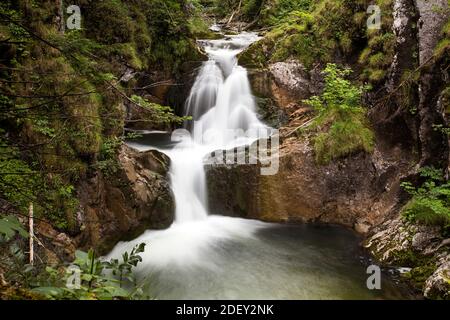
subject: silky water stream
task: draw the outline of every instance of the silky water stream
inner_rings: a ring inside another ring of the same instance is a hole
[[[129,144],[140,151],[157,149],[167,154],[171,159],[170,178],[176,205],[175,221],[169,229],[160,231],[149,230],[133,241],[119,243],[109,255],[118,257],[123,251],[130,251],[135,245],[144,242],[148,245],[135,272],[139,282],[144,284],[149,295],[157,299],[381,299],[402,298],[403,294],[387,276],[382,275],[382,290],[369,290],[365,284],[368,277],[359,244],[360,239],[352,232],[339,227],[306,225],[302,226],[274,224],[215,215],[208,210],[204,158],[213,151],[248,144],[260,137],[251,132],[271,134],[271,129],[258,120],[246,70],[237,64],[236,55],[259,38],[253,33],[242,33],[219,40],[199,41],[209,56],[209,61],[205,62],[199,72],[186,104],[185,113],[194,119],[184,126],[193,135],[180,135],[171,146],[156,143],[151,134]],[[212,130],[214,138],[204,139]]]

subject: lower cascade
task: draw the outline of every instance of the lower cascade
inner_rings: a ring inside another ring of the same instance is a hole
[[[214,151],[249,145],[257,139],[267,137],[272,133],[272,129],[260,121],[256,113],[255,101],[251,91],[246,69],[238,65],[236,56],[258,38],[254,33],[242,33],[219,40],[200,41],[209,57],[200,70],[185,106],[185,115],[192,116],[192,121],[187,121],[182,130],[172,136],[174,144],[171,148],[130,141],[130,146],[142,151],[156,148],[171,157],[170,177],[176,205],[175,222],[169,229],[160,231],[149,230],[133,241],[119,243],[108,256],[115,257],[141,243],[147,243],[146,251],[142,255],[143,261],[135,270],[138,281],[143,284],[150,296],[159,299],[345,299],[402,298],[394,284],[383,278],[383,290],[368,290],[366,282],[368,276],[358,246],[359,239],[350,232],[341,228],[329,226],[300,226],[273,224],[215,215],[209,211],[204,159]]]

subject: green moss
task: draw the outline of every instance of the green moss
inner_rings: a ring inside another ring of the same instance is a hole
[[[376,69],[368,69],[364,71],[368,73],[367,79],[373,83],[380,82],[384,79],[387,73],[387,71],[386,70]]]
[[[341,121],[335,121],[328,130],[327,132],[319,133],[314,139],[314,146],[316,157],[316,161],[321,164],[328,164],[331,160],[340,158],[361,151],[372,153],[374,146],[374,134],[361,119],[354,121],[349,120]]]
[[[378,84],[383,82],[387,76],[387,71],[392,64],[394,55],[395,36],[392,32],[391,28],[393,21],[392,15],[393,7],[392,0],[380,0],[375,3],[380,6],[382,12],[381,21],[381,29],[367,30],[366,37],[367,41],[367,45],[360,54],[359,61],[363,68],[361,75],[361,79],[372,84]]]
[[[446,114],[449,115],[450,115],[450,85],[446,85],[448,86],[443,90],[441,94],[442,98],[443,105],[446,106],[445,111]]]
[[[137,70],[143,70],[147,67],[138,55],[137,50],[133,43],[126,43],[122,44],[116,44],[109,46],[110,53],[115,55],[121,59],[124,62],[134,69]]]
[[[416,288],[419,290],[423,290],[426,280],[436,271],[436,267],[435,263],[429,262],[428,263],[428,264],[413,268],[408,272],[403,275],[404,278],[408,279],[411,284]]]
[[[355,51],[356,45],[364,37],[365,21],[360,12],[365,12],[366,6],[364,1],[351,2],[342,0],[338,1],[322,0],[317,2],[307,1],[296,1],[289,3],[289,1],[276,1],[267,5],[270,9],[262,10],[260,20],[273,27],[267,33],[259,46],[252,48],[253,52],[246,57],[246,63],[260,64],[259,60],[260,56],[264,56],[268,62],[282,61],[291,58],[296,58],[308,68],[317,63],[326,63],[332,61],[336,53],[351,55]],[[255,53],[256,48],[263,53]]]
[[[411,267],[415,267],[423,265],[427,263],[429,259],[420,255],[420,254],[411,249],[406,249],[408,250],[394,251],[392,253],[391,263],[398,266]]]
[[[435,49],[435,55],[439,56],[440,57],[444,56],[445,53],[450,51],[450,39],[442,39],[438,44]]]
[[[257,42],[253,44],[246,50],[240,54],[238,58],[241,65],[249,68],[256,68],[263,69],[267,67],[267,63],[269,59],[265,54],[264,46],[265,46],[268,40],[262,40],[264,41]]]
[[[87,9],[82,11],[86,15],[84,20],[85,26],[89,36],[96,40],[98,43],[105,44],[126,43],[131,41],[133,36],[133,23],[130,18],[127,6],[120,0],[91,1],[85,8]]]
[[[437,58],[443,58],[446,54],[448,57],[448,53],[450,50],[450,18],[444,26],[441,32],[441,39],[435,49],[435,54]]]
[[[381,67],[384,65],[386,57],[385,57],[384,53],[380,52],[379,52],[375,54],[371,56],[370,56],[369,60],[369,64],[372,66],[377,67]]]

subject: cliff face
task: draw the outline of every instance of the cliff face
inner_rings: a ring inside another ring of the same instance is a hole
[[[417,168],[425,166],[434,166],[438,168],[447,168],[448,158],[448,137],[435,127],[445,126],[445,109],[442,102],[445,89],[448,85],[448,59],[434,50],[443,36],[441,31],[448,18],[448,6],[445,0],[429,1],[393,1],[392,6],[392,31],[395,36],[393,58],[386,81],[377,85],[365,98],[371,122],[376,134],[377,148],[372,155],[355,155],[348,158],[339,160],[327,167],[318,166],[313,161],[310,137],[301,140],[289,137],[295,133],[295,128],[308,120],[310,110],[301,101],[320,93],[323,83],[319,63],[310,69],[304,67],[301,62],[292,58],[286,61],[270,63],[263,67],[255,65],[251,60],[261,55],[270,57],[270,53],[264,43],[255,45],[241,55],[241,62],[250,69],[250,76],[254,92],[258,99],[270,100],[277,110],[272,116],[278,117],[278,112],[282,112],[289,121],[274,123],[279,126],[282,138],[280,179],[267,177],[259,178],[261,186],[271,179],[277,179],[280,185],[293,185],[292,190],[301,190],[305,187],[312,192],[304,192],[325,203],[327,198],[336,195],[340,198],[338,190],[320,186],[327,185],[331,186],[335,180],[344,189],[348,186],[363,193],[365,189],[364,185],[369,180],[375,195],[380,186],[380,194],[393,189],[394,181],[400,182],[401,178],[416,172]],[[299,176],[318,186],[309,186],[301,178],[287,179],[289,170],[302,172]],[[351,192],[342,191],[346,195],[337,203],[342,203],[343,209],[352,197]],[[340,211],[339,205],[331,210],[325,209],[325,214],[334,210]],[[346,182],[340,180],[340,174],[349,178]],[[359,66],[347,61],[354,69],[359,70]],[[271,188],[255,188],[261,193]],[[261,112],[263,117],[270,118],[270,113]],[[368,205],[362,205],[367,213],[371,211]],[[287,201],[280,201],[280,206],[285,206]],[[302,219],[302,209],[297,215]],[[305,212],[308,220],[312,214]],[[323,216],[317,212],[314,217]],[[277,212],[277,205],[272,208]],[[317,174],[317,179],[311,178]],[[313,206],[314,212],[318,206]],[[400,194],[396,198],[402,199]],[[266,103],[259,107],[264,108]],[[342,211],[352,212],[346,209]]]

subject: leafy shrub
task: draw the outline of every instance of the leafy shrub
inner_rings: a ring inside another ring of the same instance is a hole
[[[167,106],[163,106],[152,102],[140,96],[134,95],[130,98],[136,106],[143,108],[151,113],[151,119],[152,123],[159,124],[180,124],[186,120],[190,120],[190,117],[182,117],[175,115],[171,107]]]
[[[17,232],[23,237],[28,237],[28,234],[16,217],[12,216],[8,216],[6,217],[0,217],[0,235],[2,235],[7,241],[11,239],[16,233]]]
[[[261,23],[267,25],[274,25],[278,24],[284,20],[291,12],[298,11],[309,11],[312,7],[312,0],[272,0],[263,8],[261,13],[262,17]]]
[[[372,152],[374,143],[374,135],[368,124],[365,114],[365,110],[361,106],[361,96],[364,89],[353,85],[350,81],[345,79],[351,72],[351,69],[342,69],[334,64],[328,64],[324,71],[325,75],[325,87],[321,96],[315,96],[305,102],[317,111],[317,116],[309,129],[318,129],[318,133],[314,140],[314,144],[316,157],[316,161],[321,164],[327,164],[332,160],[341,157],[360,151]]]
[[[420,170],[420,176],[426,180],[421,186],[415,187],[409,182],[402,183],[402,187],[412,196],[412,198],[403,209],[402,212],[403,217],[409,221],[421,223],[421,224],[442,226],[446,229],[450,229],[450,183],[444,179],[441,171],[437,169],[429,167],[425,167]]]
[[[40,285],[31,291],[44,295],[47,299],[66,300],[100,300],[123,299],[138,299],[144,296],[141,288],[137,286],[135,279],[132,273],[132,269],[136,267],[142,260],[140,253],[144,252],[145,247],[145,243],[141,243],[133,248],[130,253],[126,252],[122,254],[122,260],[116,259],[112,259],[109,261],[102,261],[96,258],[93,249],[88,252],[77,251],[75,260],[70,267],[65,267],[59,270],[50,267],[46,267],[46,280],[41,281]],[[80,284],[73,280],[76,275],[80,280]],[[127,284],[132,284],[132,290],[126,289]]]

